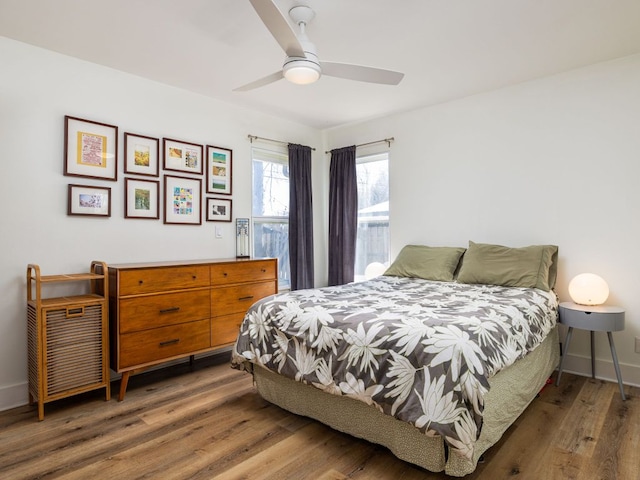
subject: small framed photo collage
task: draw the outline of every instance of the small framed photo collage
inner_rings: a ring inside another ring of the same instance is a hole
[[[202,225],[202,219],[213,222],[232,222],[232,150],[217,146],[200,144],[172,138],[162,138],[162,151],[160,138],[129,132],[124,132],[124,218],[158,220],[163,210],[163,223],[168,224]],[[118,126],[65,115],[64,142],[64,175],[104,181],[118,181]],[[68,185],[67,215],[79,215],[101,217],[111,217],[111,187],[99,185],[80,185],[75,183]],[[162,183],[160,179],[161,170],[163,175]],[[206,196],[203,204],[203,192]]]

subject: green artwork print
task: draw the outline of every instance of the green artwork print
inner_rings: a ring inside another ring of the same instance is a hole
[[[212,154],[212,161],[218,163],[226,163],[227,159],[227,155],[222,153],[214,152]]]
[[[151,206],[150,201],[150,190],[145,189],[141,189],[135,188],[135,210],[150,210]]]

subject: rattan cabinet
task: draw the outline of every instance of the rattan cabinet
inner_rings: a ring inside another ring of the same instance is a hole
[[[28,373],[29,383],[29,400],[31,404],[38,403],[38,420],[44,420],[44,404],[56,400],[95,389],[106,388],[106,401],[110,399],[108,348],[108,288],[107,267],[105,263],[93,261],[89,272],[63,275],[41,275],[39,265],[29,264],[27,268]],[[86,282],[88,293],[83,294],[43,298],[43,287],[47,285]]]

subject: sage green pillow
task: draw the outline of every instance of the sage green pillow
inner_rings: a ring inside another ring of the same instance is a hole
[[[553,245],[536,245],[518,248],[512,248],[498,245],[475,243],[471,241],[463,259],[457,279],[459,283],[480,284],[486,284],[513,287],[537,288],[547,291],[554,289],[557,271],[558,247]]]
[[[452,281],[460,259],[465,250],[464,248],[456,247],[434,247],[419,245],[407,245],[402,249],[393,263],[386,271],[384,275],[392,276],[409,277],[438,281]]]

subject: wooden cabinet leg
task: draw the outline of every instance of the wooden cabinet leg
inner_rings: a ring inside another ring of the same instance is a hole
[[[108,379],[105,386],[106,390],[105,395],[105,401],[109,401],[111,398],[111,387],[110,380]]]
[[[127,371],[122,373],[120,389],[118,398],[118,402],[123,401],[126,391],[129,379],[131,372]]]

